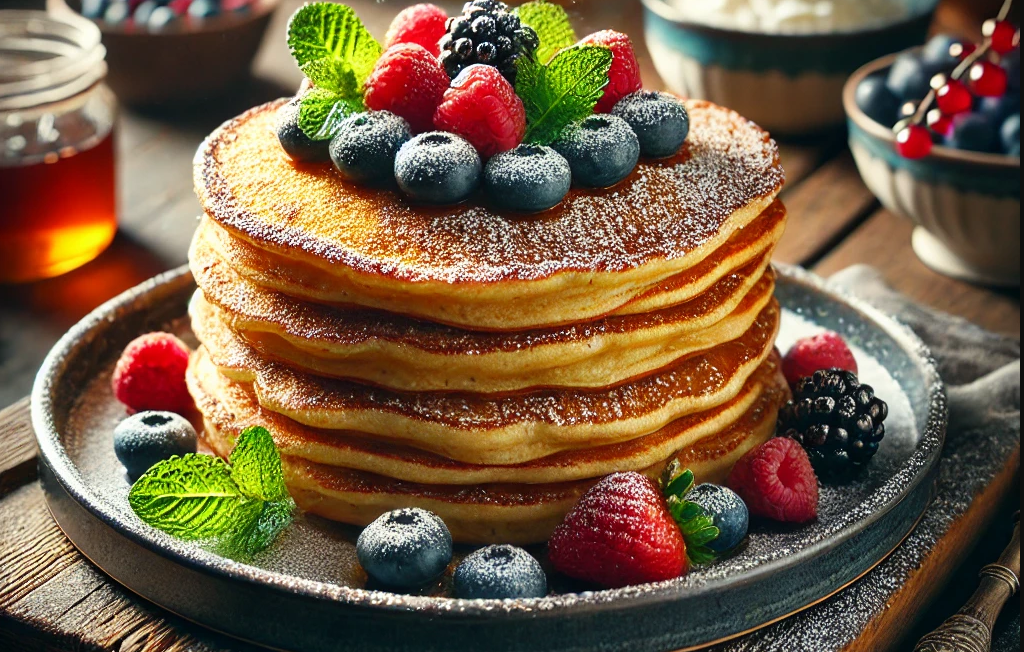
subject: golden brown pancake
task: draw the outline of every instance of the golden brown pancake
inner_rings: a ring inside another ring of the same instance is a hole
[[[264,359],[227,328],[214,334],[200,329],[205,320],[197,320],[197,334],[204,343],[203,352],[224,376],[252,386],[261,407],[317,429],[352,430],[398,441],[460,461],[481,464],[516,464],[568,449],[619,442],[651,433],[677,418],[716,407],[736,397],[753,372],[769,356],[778,326],[779,310],[773,301],[744,336],[687,358],[652,375],[610,389],[594,391],[555,389],[523,394],[490,396],[471,393],[433,392],[395,392],[352,382],[315,376]]]
[[[627,179],[609,189],[572,189],[560,205],[541,214],[526,216],[496,210],[476,197],[460,205],[438,207],[412,204],[394,190],[365,189],[341,182],[330,164],[295,164],[283,153],[272,129],[275,111],[284,100],[255,108],[215,129],[199,149],[194,162],[194,182],[204,213],[235,236],[259,248],[314,267],[329,275],[334,299],[472,328],[519,329],[586,320],[611,312],[657,284],[700,263],[770,206],[785,180],[775,144],[763,130],[731,111],[703,101],[686,101],[691,123],[688,138],[677,155],[656,161],[642,160]]]
[[[580,495],[596,481],[598,477],[550,483],[482,483],[459,485],[410,482],[361,470],[324,464],[286,454],[282,458],[286,482],[295,500],[302,509],[336,520],[363,526],[384,512],[401,507],[416,506],[431,510],[443,519],[457,541],[469,543],[509,542],[522,544],[543,541]],[[767,387],[751,407],[734,422],[678,451],[678,456],[701,483],[721,481],[738,458],[773,435],[778,406],[786,397],[785,382],[773,359],[764,370]],[[214,423],[222,415],[218,407],[203,405],[204,414],[208,414],[204,437],[207,444],[220,455],[228,455],[236,432]],[[677,456],[673,454],[640,471],[653,478],[660,474],[666,462]],[[204,396],[196,387],[195,374],[190,372],[190,383],[199,396]],[[395,454],[396,449],[384,445],[380,450],[385,454]],[[249,425],[243,417],[235,427]],[[287,429],[278,423],[274,433]]]
[[[189,378],[190,388],[205,417],[208,438],[230,438],[249,425],[261,424],[270,429],[282,454],[305,459],[319,463],[370,472],[407,481],[431,484],[540,483],[561,482],[605,475],[617,471],[644,469],[707,437],[725,430],[749,411],[766,409],[767,404],[776,402],[782,391],[781,387],[771,385],[777,366],[774,360],[766,362],[744,386],[739,395],[722,405],[674,420],[656,432],[614,444],[571,449],[518,464],[502,465],[471,464],[363,433],[312,428],[261,408],[249,387],[222,377],[199,349],[197,363],[190,366]]]
[[[736,338],[746,331],[771,297],[775,275],[764,272],[768,263],[767,254],[727,276],[699,296],[676,306],[647,313],[606,317],[593,322],[545,329],[501,333],[470,331],[373,310],[344,308],[300,302],[279,292],[263,289],[241,278],[210,249],[197,242],[189,258],[199,287],[191,311],[194,321],[219,321],[199,329],[230,328],[267,356],[282,359],[318,374],[351,379],[401,391],[471,391],[488,393],[518,391],[539,387],[600,387],[616,384],[664,367],[683,356]]]

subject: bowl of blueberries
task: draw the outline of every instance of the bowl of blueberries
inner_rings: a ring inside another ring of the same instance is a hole
[[[990,20],[983,25],[984,41],[978,45],[946,35],[935,35],[925,45],[875,60],[852,74],[844,89],[843,99],[848,121],[849,145],[864,182],[886,208],[911,220],[916,226],[911,240],[915,253],[925,264],[942,274],[982,284],[1016,287],[1020,279],[1020,72],[1019,29],[1006,21]]]
[[[842,126],[845,118],[841,98],[845,80],[858,68],[875,58],[919,44],[925,37],[937,0],[643,0],[645,39],[655,67],[669,89],[685,97],[705,99],[731,108],[778,136],[807,135]]]
[[[249,70],[279,0],[81,0],[70,5],[99,26],[107,53],[108,72],[107,83],[123,103],[139,106],[198,104],[213,96],[223,94],[249,77]]]

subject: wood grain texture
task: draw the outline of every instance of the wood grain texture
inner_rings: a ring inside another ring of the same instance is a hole
[[[911,222],[881,208],[825,256],[812,270],[825,277],[852,264],[864,263],[877,268],[892,287],[907,296],[933,308],[963,317],[991,331],[1020,337],[1020,307],[1019,290],[1005,291],[992,290],[943,276],[927,268],[914,254],[910,247]]]
[[[0,499],[15,488],[35,478],[37,448],[30,424],[29,401],[27,397],[0,411]]]

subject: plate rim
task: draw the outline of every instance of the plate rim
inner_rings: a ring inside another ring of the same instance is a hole
[[[116,511],[103,509],[103,500],[90,490],[64,449],[55,425],[53,400],[69,359],[75,354],[80,340],[97,326],[143,297],[160,290],[194,283],[187,264],[158,275],[103,303],[72,327],[49,351],[36,377],[31,394],[31,418],[43,464],[47,464],[63,490],[93,516],[137,544],[176,563],[229,580],[256,585],[358,609],[464,619],[518,618],[556,618],[578,613],[596,613],[671,601],[694,591],[677,578],[654,583],[515,600],[473,599],[397,594],[386,591],[342,586],[305,578],[300,578],[227,559],[138,522],[126,520]],[[781,278],[825,295],[855,310],[897,342],[923,374],[929,406],[922,432],[912,454],[881,487],[887,486],[910,467],[917,470],[888,500],[879,500],[881,486],[864,503],[880,502],[868,515],[847,524],[832,536],[812,544],[791,555],[773,560],[741,574],[707,580],[698,590],[709,596],[738,588],[812,560],[824,551],[847,541],[888,514],[932,474],[944,442],[947,417],[945,389],[934,359],[925,344],[905,325],[862,300],[829,284],[825,279],[801,267],[773,262]]]

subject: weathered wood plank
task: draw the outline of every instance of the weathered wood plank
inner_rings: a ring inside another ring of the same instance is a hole
[[[785,193],[783,198],[788,214],[787,230],[774,253],[775,260],[807,266],[812,265],[867,216],[873,207],[877,206],[877,201],[861,180],[849,152],[844,152],[826,163],[812,175]]]
[[[943,311],[961,316],[985,328],[996,332],[1020,336],[1020,303],[1018,290],[991,290],[946,277],[927,268],[914,254],[910,246],[910,236],[913,228],[910,222],[881,208],[871,215],[869,219],[846,238],[814,267],[814,271],[825,276],[850,265],[863,263],[875,266],[895,289],[915,300]]]
[[[27,397],[0,411],[0,474],[0,499],[10,491],[34,478],[36,466],[35,462],[37,450],[34,437],[31,428],[29,410],[29,401]]]

